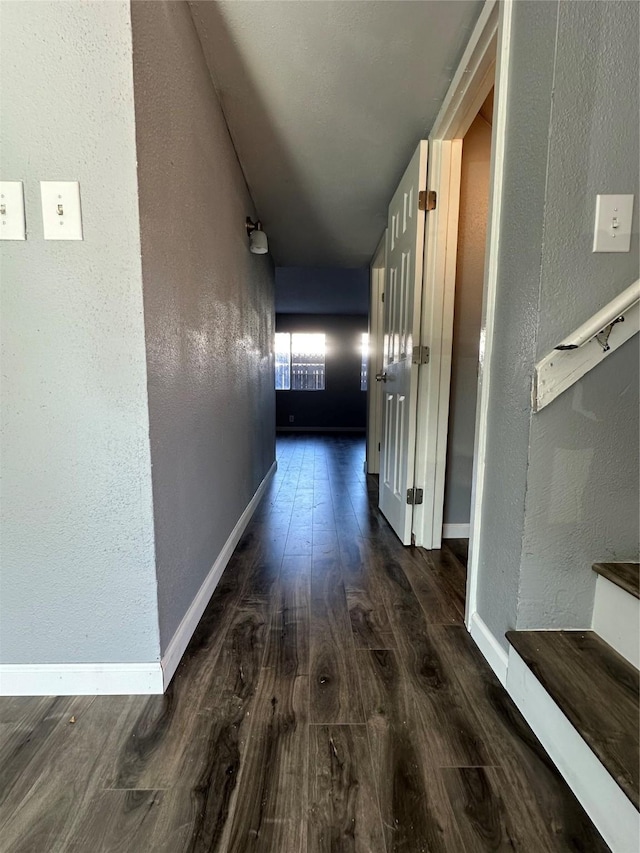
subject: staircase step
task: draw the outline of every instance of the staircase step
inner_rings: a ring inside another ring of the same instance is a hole
[[[593,568],[597,576],[591,627],[601,638],[637,668],[640,668],[640,599],[638,595],[638,563],[595,563]]]
[[[640,598],[640,563],[628,562],[602,562],[593,564],[593,570],[637,598]]]
[[[510,643],[635,807],[639,808],[640,766],[639,726],[640,722],[639,696],[640,682],[638,671],[593,631],[509,631],[506,635]]]

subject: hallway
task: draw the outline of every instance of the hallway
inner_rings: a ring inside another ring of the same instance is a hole
[[[376,509],[376,482],[363,474],[364,438],[347,436],[288,436],[278,440],[278,471],[225,572],[166,695],[0,699],[0,832],[3,853],[208,851],[293,853],[407,851],[601,851],[607,848],[473,644],[463,625],[464,568],[450,549],[429,553],[403,548]]]

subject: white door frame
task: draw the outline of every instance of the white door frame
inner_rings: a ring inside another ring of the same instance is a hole
[[[416,544],[426,548],[437,548],[441,546],[449,402],[462,139],[494,84],[495,100],[492,142],[489,212],[479,364],[479,372],[471,506],[471,514],[465,621],[469,628],[476,609],[479,551],[484,485],[491,360],[496,294],[498,254],[503,187],[503,176],[512,0],[487,0],[430,134],[430,164],[428,188],[437,192],[437,207],[428,216],[425,249],[425,270],[421,343],[430,346],[430,364],[421,367],[418,405],[416,485],[435,483],[435,488],[424,488],[425,503],[414,508],[414,533]]]
[[[367,473],[378,474],[380,469],[380,445],[382,434],[382,386],[375,379],[375,375],[381,372],[383,367],[383,349],[384,327],[383,300],[386,263],[386,244],[387,230],[385,229],[379,242],[370,264],[369,350],[367,386],[368,403],[367,412],[367,443],[366,447]]]

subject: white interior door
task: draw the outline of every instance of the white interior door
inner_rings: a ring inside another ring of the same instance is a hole
[[[426,190],[428,143],[421,141],[391,201],[388,219],[384,313],[384,361],[382,373],[376,378],[383,383],[383,421],[380,464],[379,507],[403,543],[411,544],[413,506],[410,493],[414,486],[414,472],[419,354],[414,358],[414,350],[419,344],[425,222],[425,213],[419,209],[419,193]]]
[[[387,233],[386,228],[371,262],[370,271],[369,353],[368,368],[368,383],[367,448],[367,472],[371,474],[380,474],[380,452],[382,437],[382,383],[375,381],[375,375],[383,371],[384,321],[384,306],[383,302],[386,262],[385,258]]]

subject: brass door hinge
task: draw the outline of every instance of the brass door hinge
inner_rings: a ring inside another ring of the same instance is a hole
[[[430,354],[430,350],[428,346],[420,345],[422,346],[414,346],[412,353],[412,363],[420,365],[429,363]]]
[[[432,190],[419,191],[418,205],[419,211],[430,211],[436,208],[437,202],[437,193]]]

